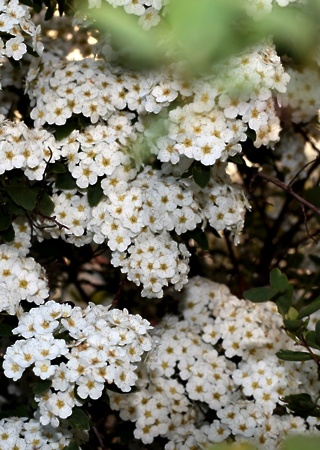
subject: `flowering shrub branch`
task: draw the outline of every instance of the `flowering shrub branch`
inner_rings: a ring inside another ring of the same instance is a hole
[[[210,444],[247,442],[255,448],[280,449],[287,434],[302,433],[318,436],[319,432],[320,303],[319,298],[320,275],[317,242],[320,212],[318,128],[320,64],[316,14],[318,3],[283,0],[212,1],[195,2],[175,0],[103,0],[90,0],[83,10],[74,2],[4,0],[0,6],[1,96],[0,109],[0,339],[1,350],[0,449],[59,449],[122,448],[180,450],[210,448]],[[310,46],[316,50],[304,59],[300,57]],[[286,44],[288,35],[303,46]]]

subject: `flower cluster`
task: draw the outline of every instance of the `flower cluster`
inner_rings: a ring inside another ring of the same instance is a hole
[[[301,2],[301,0],[246,0],[246,8],[248,15],[252,16],[253,18],[257,20],[261,19],[267,15],[271,12],[274,6],[284,7],[288,5],[293,2]]]
[[[27,51],[27,46],[24,39],[30,37],[33,50],[40,55],[43,50],[43,45],[40,40],[41,34],[41,27],[35,25],[31,18],[30,8],[24,5],[20,4],[18,0],[6,0],[1,3],[0,10],[0,27],[3,35],[0,39],[0,56],[1,62],[5,61],[4,57],[12,58],[17,61],[20,60]]]
[[[152,341],[148,334],[150,323],[137,315],[132,315],[125,310],[110,309],[90,303],[85,310],[49,300],[46,304],[22,314],[18,325],[12,333],[24,337],[8,347],[4,358],[3,367],[5,376],[15,381],[19,379],[27,368],[32,366],[33,373],[42,380],[51,380],[51,388],[43,394],[36,394],[35,399],[38,404],[38,409],[35,413],[41,424],[58,427],[61,419],[65,419],[71,415],[74,406],[81,406],[87,398],[95,399],[100,398],[106,385],[114,385],[124,392],[130,391],[137,381],[136,369],[145,354],[152,349]]]
[[[298,390],[300,386],[312,395],[318,391],[319,381],[315,382],[311,361],[303,365],[278,360],[274,353],[282,348],[293,348],[293,343],[281,328],[282,319],[271,304],[251,304],[232,295],[227,287],[196,276],[190,280],[179,297],[181,316],[167,315],[151,334],[158,343],[157,354],[153,356],[153,367],[148,374],[142,370],[138,381],[139,391],[123,395],[110,393],[112,408],[119,411],[121,419],[135,422],[134,436],[146,444],[152,442],[157,435],[168,439],[165,449],[171,450],[199,448],[209,442],[218,443],[232,436],[237,441],[249,441],[260,448],[274,449],[279,448],[284,435],[301,432],[318,433],[316,427],[317,421],[311,417],[304,419],[286,413],[283,407],[282,415],[278,415],[276,407],[281,409],[281,397]]]
[[[127,177],[122,178],[119,171],[101,181],[105,194],[96,207],[90,207],[86,196],[74,190],[67,192],[55,192],[52,198],[55,204],[54,215],[61,227],[45,228],[45,224],[51,225],[49,219],[42,222],[42,230],[35,231],[39,239],[46,237],[61,238],[80,247],[93,241],[98,244],[106,242],[112,252],[112,264],[116,267],[120,266],[123,272],[138,285],[143,284],[142,296],[151,297],[163,297],[163,287],[173,284],[178,291],[187,280],[189,254],[184,244],[178,244],[169,233],[173,231],[178,235],[194,230],[198,226],[208,222],[215,229],[221,231],[226,229],[232,231],[237,243],[243,226],[245,213],[248,203],[241,190],[231,184],[229,176],[225,173],[219,177],[217,167],[212,169],[212,177],[206,188],[202,189],[193,181],[180,179],[147,166],[130,182]],[[217,165],[225,170],[225,163]],[[114,185],[110,180],[119,180]],[[106,189],[107,183],[110,188]]]
[[[109,4],[116,8],[117,7],[123,7],[124,11],[129,14],[139,16],[139,25],[141,25],[143,29],[148,30],[152,27],[157,25],[160,21],[162,17],[162,9],[170,0],[106,0]],[[97,8],[101,7],[101,0],[89,0],[88,3],[89,8]]]
[[[26,255],[30,246],[30,228],[22,221],[17,220],[14,225],[16,236],[15,240],[10,244],[0,244],[0,274],[1,278],[0,287],[0,310],[12,315],[17,314],[21,300],[25,300],[38,305],[42,304],[49,295],[49,290],[43,268],[31,257],[27,257]]]
[[[281,104],[292,111],[292,121],[296,123],[306,123],[311,121],[316,116],[320,106],[320,89],[319,85],[320,73],[320,63],[316,68],[305,67],[298,70],[289,67],[287,71],[290,76],[290,81],[288,85],[287,90],[281,97]]]
[[[15,123],[4,119],[4,116],[0,116],[0,175],[5,173],[14,169],[21,169],[29,180],[42,180],[44,175],[45,170],[49,161],[53,162],[61,156],[57,153],[58,147],[54,138],[49,132],[43,129],[28,128],[24,122],[19,122]]]
[[[75,441],[79,444],[87,440],[87,436],[85,432],[72,432],[67,425],[54,428],[49,425],[43,427],[36,419],[32,419],[12,417],[13,418],[0,420],[0,450],[21,450],[36,449],[40,448],[46,450],[65,448],[71,443],[71,440]]]
[[[208,80],[198,80],[190,87],[191,91],[186,94],[192,96],[191,101],[170,111],[169,116],[167,135],[157,140],[155,146],[155,152],[161,161],[170,161],[175,165],[182,155],[195,159],[205,165],[213,165],[219,158],[223,161],[241,151],[241,142],[246,141],[247,137],[246,133],[248,129],[253,130],[255,134],[254,145],[259,148],[261,145],[272,146],[279,140],[280,123],[276,113],[273,98],[274,93],[284,93],[290,77],[284,70],[280,60],[272,46],[266,45],[250,49],[241,55],[231,58],[222,65],[215,68],[212,78]],[[174,92],[168,83],[163,85],[157,101],[161,101],[164,97],[164,91]]]

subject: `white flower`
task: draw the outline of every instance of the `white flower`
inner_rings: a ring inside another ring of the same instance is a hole
[[[23,55],[27,52],[27,48],[25,44],[23,42],[24,40],[22,36],[17,36],[17,37],[9,39],[6,44],[6,48],[5,50],[6,56],[11,57],[16,60],[17,60],[21,59]]]

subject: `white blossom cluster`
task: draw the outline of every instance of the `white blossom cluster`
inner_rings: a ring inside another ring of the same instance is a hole
[[[315,117],[316,117],[320,108],[320,86],[319,82],[320,76],[320,63],[318,67],[305,67],[298,70],[289,67],[287,71],[290,76],[290,81],[288,85],[287,90],[281,97],[281,102],[282,106],[287,107],[291,113],[291,118],[294,123],[306,123],[311,121]]]
[[[96,60],[92,58],[70,61],[60,61],[55,64],[49,65],[39,63],[37,72],[35,66],[28,76],[27,92],[34,106],[31,115],[35,122],[35,126],[40,126],[46,123],[51,124],[62,125],[74,114],[81,114],[86,117],[90,118],[91,123],[97,123],[99,119],[108,120],[108,124],[116,130],[110,137],[111,141],[113,135],[116,139],[123,136],[120,141],[123,145],[127,142],[126,138],[134,131],[131,122],[136,116],[134,114],[126,113],[119,116],[119,112],[127,108],[140,114],[153,112],[157,113],[171,102],[173,98],[168,101],[158,100],[156,88],[166,75],[163,71],[153,71],[143,74],[124,70],[117,66],[111,65],[102,60]]]
[[[48,285],[43,268],[31,257],[26,256],[30,245],[30,228],[23,221],[15,221],[14,228],[16,232],[15,240],[9,244],[1,244],[0,247],[0,311],[5,311],[11,315],[17,314],[21,300],[25,300],[38,305],[43,304],[49,293]]]
[[[74,440],[79,444],[87,440],[87,436],[85,432],[71,431],[68,426],[62,426],[55,428],[49,425],[45,426],[41,425],[38,420],[34,419],[12,417],[8,419],[0,419],[0,450],[23,450],[36,449],[40,448],[46,450],[60,449],[66,447]]]
[[[127,274],[128,279],[143,285],[142,295],[149,297],[163,297],[163,287],[171,284],[179,291],[187,281],[189,251],[183,243],[178,244],[169,234],[172,230],[178,235],[194,230],[198,226],[208,223],[217,230],[229,230],[233,232],[237,243],[243,226],[245,213],[248,204],[242,190],[231,184],[229,177],[225,172],[225,163],[220,163],[219,167],[224,171],[219,175],[219,168],[212,168],[212,177],[206,188],[202,189],[193,181],[180,179],[163,173],[159,170],[153,170],[148,166],[131,182],[121,178],[119,171],[110,178],[105,178],[102,182],[105,194],[97,206],[90,207],[86,196],[76,191],[56,192],[52,197],[55,204],[54,216],[60,227],[51,227],[50,219],[42,220],[42,230],[34,230],[40,240],[44,237],[61,238],[78,246],[94,242],[98,244],[107,243],[112,252],[112,264],[116,267],[121,267],[122,272]],[[120,180],[112,188],[114,178]],[[109,185],[109,189],[105,188],[104,180]]]
[[[280,122],[275,109],[273,98],[274,94],[284,93],[290,77],[284,70],[280,60],[272,46],[268,45],[253,48],[239,56],[230,58],[226,63],[215,68],[213,76],[210,80],[197,80],[184,95],[192,95],[191,101],[170,111],[167,127],[167,135],[157,140],[155,146],[158,159],[176,164],[182,155],[195,159],[205,165],[213,165],[219,158],[223,161],[241,151],[241,142],[246,141],[247,137],[246,133],[248,129],[253,130],[256,134],[254,145],[259,148],[261,145],[272,146],[279,140]],[[174,91],[173,86],[168,83],[162,83],[161,89],[158,89],[158,102],[170,99]]]
[[[271,13],[274,6],[278,6],[283,7],[287,6],[291,3],[296,2],[301,3],[305,0],[246,0],[246,10],[249,16],[250,16],[257,20],[264,18],[267,15]]]
[[[117,7],[122,7],[126,13],[135,15],[140,17],[138,22],[142,27],[143,29],[148,30],[152,27],[158,25],[162,18],[163,13],[162,9],[170,0],[106,0],[109,4],[116,8]],[[88,0],[88,4],[89,8],[101,8],[101,0]]]
[[[316,396],[320,385],[311,362],[301,364],[281,361],[274,354],[282,348],[297,348],[281,328],[282,319],[271,304],[254,304],[231,295],[227,287],[200,277],[191,278],[180,297],[181,303],[181,316],[167,315],[151,334],[158,343],[157,354],[153,356],[153,368],[147,373],[142,370],[138,383],[139,391],[123,395],[110,393],[112,408],[119,411],[121,419],[135,422],[134,436],[146,444],[151,443],[157,435],[167,438],[166,450],[202,448],[209,442],[216,443],[231,437],[237,441],[247,441],[261,449],[278,449],[285,435],[293,433],[319,433],[315,427],[319,420],[311,417],[304,419],[289,414],[277,415],[275,408],[281,404],[282,397],[302,390]],[[216,419],[208,420],[214,414]]]
[[[295,177],[300,178],[306,174],[303,169],[308,162],[308,158],[306,154],[305,142],[301,134],[297,133],[291,128],[284,130],[281,134],[281,138],[279,142],[275,148],[275,153],[279,158],[280,164],[285,176],[284,181],[288,183]]]
[[[20,379],[26,368],[31,367],[34,374],[42,380],[52,380],[51,388],[43,394],[35,394],[35,401],[39,404],[35,416],[42,425],[59,426],[61,420],[71,416],[74,406],[80,406],[89,398],[98,400],[107,385],[114,385],[124,392],[129,392],[136,382],[137,378],[136,370],[138,364],[151,349],[153,344],[148,332],[151,327],[149,322],[137,315],[129,314],[127,310],[110,309],[90,303],[85,310],[49,300],[46,304],[22,314],[18,325],[12,332],[24,338],[17,341],[6,349],[3,366],[5,376],[15,381]]]
[[[32,19],[30,12],[30,8],[24,5],[20,4],[18,0],[2,0],[0,7],[0,29],[3,35],[0,39],[0,58],[3,63],[5,59],[4,57],[12,58],[17,61],[20,60],[27,51],[27,47],[26,43],[32,47],[34,51],[40,55],[43,50],[43,45],[40,40],[41,36],[41,30],[40,26],[36,26]],[[5,33],[12,37],[4,40]],[[28,37],[32,38],[30,44],[28,42]],[[25,39],[27,40],[25,44]]]
[[[0,116],[0,175],[5,173],[14,169],[19,169],[23,170],[25,176],[30,180],[42,180],[47,166],[48,162],[53,162],[61,156],[57,151],[59,147],[57,145],[53,135],[44,129],[28,128],[24,122],[12,122],[4,119],[4,116]]]
[[[14,123],[3,119],[0,140],[0,147],[3,151],[0,163],[0,173],[5,173],[15,169],[21,169],[30,181],[43,179],[49,164],[66,159],[68,169],[75,179],[79,190],[64,191],[55,189],[52,197],[55,207],[52,216],[56,218],[56,227],[52,220],[41,215],[38,220],[34,235],[41,239],[45,237],[61,238],[80,247],[93,241],[98,244],[107,242],[114,255],[112,260],[116,267],[120,265],[129,278],[138,284],[142,283],[146,287],[142,295],[162,297],[164,286],[173,283],[178,290],[187,281],[188,263],[188,252],[183,244],[177,245],[168,233],[174,231],[178,236],[208,223],[219,232],[225,229],[233,231],[237,242],[243,226],[245,213],[248,203],[240,188],[232,185],[229,177],[226,173],[226,164],[218,162],[212,170],[211,180],[203,190],[190,179],[181,179],[179,171],[185,170],[180,163],[173,166],[169,164],[164,165],[164,170],[153,170],[149,165],[137,175],[137,169],[133,166],[129,155],[125,153],[116,139],[124,139],[120,132],[115,136],[117,126],[101,124],[89,127],[85,132],[74,131],[68,138],[58,142],[47,130],[30,129],[22,122]],[[104,195],[97,207],[90,207],[83,189],[97,182],[99,176],[101,180],[101,185]],[[154,252],[149,254],[148,271],[140,267],[142,251],[140,234],[146,237],[146,230],[153,244]],[[158,257],[169,259],[159,272],[158,267],[159,263]],[[177,171],[177,176],[170,175],[170,170]]]

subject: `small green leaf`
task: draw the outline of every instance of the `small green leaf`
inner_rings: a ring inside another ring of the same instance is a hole
[[[12,225],[7,229],[0,233],[0,241],[8,242],[12,242],[13,241],[15,236],[15,232],[13,227]]]
[[[270,284],[271,286],[279,291],[283,292],[289,289],[290,285],[288,281],[287,276],[283,273],[277,268],[274,268],[270,273]]]
[[[52,384],[52,380],[45,380],[40,382],[32,384],[32,389],[34,394],[38,394],[39,395],[43,394],[48,391]]]
[[[320,186],[315,186],[311,188],[306,190],[305,189],[304,195],[305,199],[317,207],[320,207]]]
[[[45,19],[46,21],[51,19],[52,18],[55,11],[56,4],[55,3],[55,2],[50,1],[50,3],[48,7],[45,15]]]
[[[29,187],[25,185],[13,183],[7,187],[7,193],[15,203],[19,206],[21,206],[28,211],[32,211],[36,207],[38,191]]]
[[[51,216],[54,210],[54,203],[49,195],[45,192],[43,192],[39,201],[38,202],[37,207],[40,213],[41,213],[46,216]]]
[[[0,336],[3,337],[10,337],[14,334],[12,334],[12,329],[15,328],[15,325],[9,325],[5,323],[0,323]]]
[[[242,157],[238,154],[231,156],[229,156],[228,161],[234,163],[238,165],[242,165],[245,164],[245,163]]]
[[[304,413],[308,412],[308,413],[316,408],[316,406],[312,399],[310,395],[306,393],[300,393],[302,394],[297,394],[286,396],[281,399],[284,403],[286,403],[289,409],[302,413],[304,412]]]
[[[294,320],[284,319],[283,322],[286,329],[287,330],[293,332],[298,330],[304,323],[302,320]]]
[[[20,206],[17,205],[12,199],[8,197],[7,202],[6,200],[6,205],[9,210],[13,215],[18,216],[25,215],[25,209]]]
[[[284,442],[282,447],[280,448],[283,450],[302,450],[300,449],[309,450],[319,450],[320,448],[320,437],[318,436],[300,436],[294,435],[296,436],[289,436]]]
[[[1,209],[0,210],[0,231],[2,231],[6,230],[11,226],[12,222],[12,220],[11,215],[8,214]]]
[[[197,229],[188,232],[187,235],[190,238],[197,242],[198,245],[204,250],[208,250],[209,248],[209,243],[205,232],[199,228],[195,228]]]
[[[265,302],[271,300],[278,292],[277,290],[267,286],[265,287],[251,288],[251,289],[244,291],[243,296],[247,299],[255,303]]]
[[[58,173],[56,176],[56,181],[55,185],[57,189],[70,190],[77,189],[77,185],[75,180],[72,176],[70,172],[65,172],[67,173]]]
[[[89,185],[87,189],[88,202],[91,208],[92,207],[97,206],[102,198],[103,196],[103,190],[101,187],[101,180],[97,180],[99,181],[94,185]]]
[[[34,57],[39,57],[39,54],[35,51],[33,49],[30,45],[26,44],[27,49],[27,53]]]
[[[63,447],[63,450],[79,450],[80,448],[76,442],[75,441],[71,441],[68,445]]]
[[[67,419],[69,423],[70,423],[72,427],[78,430],[88,430],[90,427],[89,419],[85,412],[81,409],[78,407],[74,407],[72,413],[72,415]]]
[[[201,164],[195,164],[193,167],[192,172],[193,178],[197,185],[204,189],[206,187],[210,180],[211,174],[211,170],[210,166],[205,166]]]
[[[305,318],[303,317],[309,316],[320,309],[320,297],[317,297],[316,299],[312,301],[309,305],[304,308],[299,312],[298,319]]]
[[[308,346],[315,349],[320,350],[320,343],[318,342],[316,332],[312,330],[309,330],[305,335],[305,341],[307,342]]]
[[[315,333],[316,331],[317,338],[319,341],[320,343],[320,320],[318,321],[317,322],[315,328]]]
[[[286,315],[290,309],[292,303],[293,295],[293,286],[289,284],[289,289],[283,293],[284,294],[278,296],[275,300],[278,310],[281,315]]]
[[[298,351],[284,350],[280,350],[280,351],[276,353],[276,355],[279,359],[287,361],[305,361],[312,360],[312,356],[309,353],[305,352]]]
[[[74,130],[78,127],[78,122],[75,120],[69,120],[63,125],[58,127],[55,132],[54,135],[57,141],[59,141],[69,136],[72,132]]]
[[[66,173],[67,171],[67,170],[66,166],[62,163],[59,162],[55,162],[48,165],[47,172],[52,173]]]

